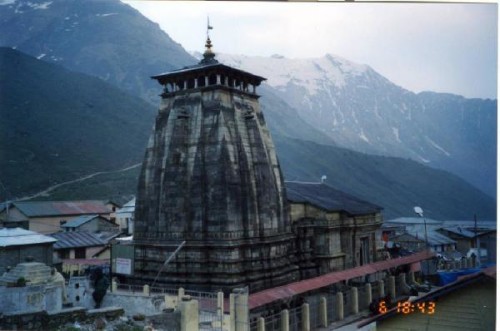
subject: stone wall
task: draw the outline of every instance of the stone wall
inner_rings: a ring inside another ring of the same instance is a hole
[[[95,320],[99,318],[104,318],[107,320],[114,320],[123,315],[123,309],[114,307],[92,311],[88,311],[84,308],[78,307],[61,310],[56,312],[49,312],[43,311],[28,313],[27,312],[21,313],[4,314],[0,316],[0,329],[15,330],[52,330],[69,323],[73,323],[77,322],[81,324],[85,324],[94,323]]]
[[[165,296],[161,294],[155,295],[149,293],[145,294],[142,289],[138,292],[117,291],[111,292],[111,285],[103,299],[102,303],[102,307],[110,307],[115,306],[122,307],[126,315],[131,316],[138,314],[149,316],[161,313],[166,308],[165,303]],[[69,302],[75,306],[83,307],[87,309],[92,309],[96,306],[92,296],[93,290],[88,279],[85,277],[71,277],[67,289]]]
[[[211,290],[222,289],[228,293],[232,288],[248,285],[252,292],[298,280],[298,267],[294,265],[293,236],[285,203],[284,185],[273,143],[259,105],[257,96],[213,87],[202,91],[196,91],[163,99],[156,121],[155,128],[148,145],[139,181],[134,236],[135,254],[134,275],[143,283],[153,283],[168,256],[177,248],[182,241],[187,241],[173,262],[163,269],[158,279],[158,283],[184,287],[199,290]]]
[[[132,316],[138,314],[142,314],[146,316],[151,316],[159,314],[166,308],[165,303],[165,295],[155,295],[147,296],[139,294],[127,294],[115,292],[108,292],[104,298],[102,304],[104,307],[111,306],[118,306],[123,308],[127,315]]]
[[[30,285],[23,287],[0,287],[0,311],[4,313],[32,312],[45,310],[50,311],[60,310],[62,307],[62,286],[54,284],[50,284],[48,285]]]

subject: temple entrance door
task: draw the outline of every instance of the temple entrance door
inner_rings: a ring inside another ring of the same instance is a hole
[[[360,239],[360,265],[362,265],[366,264],[370,262],[369,255],[369,238],[367,237],[363,237],[361,238]]]

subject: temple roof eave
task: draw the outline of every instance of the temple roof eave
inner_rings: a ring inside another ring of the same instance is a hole
[[[267,79],[266,78],[256,75],[247,72],[242,70],[238,69],[219,63],[204,65],[195,65],[172,71],[165,73],[159,75],[151,76],[152,79],[156,79],[160,84],[164,85],[167,83],[172,83],[177,81],[180,79],[191,78],[196,76],[216,73],[225,73],[231,76],[237,77],[257,86],[263,81]]]

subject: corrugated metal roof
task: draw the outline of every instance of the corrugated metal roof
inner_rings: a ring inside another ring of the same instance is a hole
[[[317,277],[297,282],[251,294],[249,297],[249,309],[253,309],[273,302],[282,299],[284,299],[310,291],[322,288],[338,282],[363,276],[392,268],[398,266],[418,262],[432,257],[436,254],[427,251],[423,251],[412,255],[389,260],[382,261],[342,271],[334,272]]]
[[[72,219],[68,221],[60,227],[72,228],[75,228],[80,226],[92,220],[97,217],[99,217],[99,215],[83,215]]]
[[[443,230],[448,231],[455,234],[468,238],[472,238],[476,237],[476,234],[475,233],[464,228],[460,226],[454,226],[452,227],[446,227],[442,228]]]
[[[323,183],[285,182],[287,198],[290,202],[303,203],[308,203],[328,211],[345,211],[353,215],[372,213],[381,211],[384,208],[360,199],[341,191],[335,189]]]
[[[54,249],[74,248],[81,247],[105,246],[107,242],[101,239],[95,234],[89,232],[79,231],[72,232],[62,232],[51,234],[50,236],[57,239],[57,243],[54,245]]]
[[[28,217],[60,216],[78,215],[91,214],[109,214],[111,211],[103,201],[87,200],[89,201],[41,201],[19,202],[15,202],[12,204]]]
[[[0,230],[0,247],[16,246],[37,244],[52,243],[57,242],[54,238],[31,231],[20,228],[4,228]]]
[[[416,297],[410,298],[411,303],[417,303],[433,301],[439,301],[435,314],[413,314],[405,315],[399,314],[396,307],[390,308],[386,313],[367,318],[352,328],[361,329],[377,320],[377,329],[398,330],[414,330],[416,325],[423,325],[423,329],[442,330],[494,330],[495,312],[495,280],[488,281],[488,277],[496,278],[496,265],[482,270],[476,273],[460,276],[453,282]],[[425,328],[432,325],[434,328]]]
[[[384,220],[384,224],[391,225],[398,225],[396,224],[404,225],[424,224],[424,218],[420,217],[402,217],[398,218],[389,220]],[[441,221],[434,220],[426,217],[425,219],[425,223],[428,225],[440,225],[444,223]]]
[[[477,220],[477,223],[472,220],[446,220],[443,225],[447,227],[450,226],[458,226],[471,229],[477,226],[478,229],[487,229],[496,230],[497,226],[497,222],[495,221],[481,220]]]
[[[427,229],[427,237],[429,245],[442,245],[455,244],[456,241],[444,235],[439,233],[433,229],[429,229],[429,226]],[[414,226],[410,228],[407,228],[407,233],[410,235],[425,241],[425,225],[418,226]]]

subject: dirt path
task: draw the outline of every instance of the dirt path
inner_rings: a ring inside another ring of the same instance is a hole
[[[122,169],[110,171],[106,171],[98,172],[75,179],[54,185],[40,192],[27,196],[17,199],[16,200],[16,201],[20,201],[32,199],[41,196],[46,196],[52,191],[62,186],[79,182],[89,179],[102,174],[106,174],[117,173],[127,171],[138,167],[142,165],[142,163],[139,163]]]

